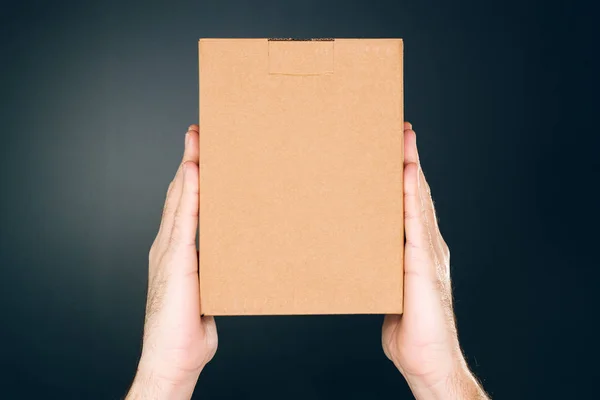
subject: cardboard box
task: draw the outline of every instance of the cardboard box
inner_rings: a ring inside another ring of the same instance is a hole
[[[309,40],[255,39],[200,39],[199,44],[200,68],[200,167],[199,257],[201,309],[205,315],[345,314],[401,313],[403,304],[403,43],[401,39],[315,39]]]

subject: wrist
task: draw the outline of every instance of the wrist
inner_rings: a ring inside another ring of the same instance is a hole
[[[163,399],[166,400],[187,400],[191,398],[201,370],[192,373],[181,379],[173,379],[167,376],[149,362],[142,359],[139,364],[135,378],[126,399],[127,400]]]
[[[406,380],[413,394],[417,400],[460,400],[465,399],[482,400],[489,399],[469,369],[462,356],[452,368],[445,373],[441,375],[439,379],[434,382],[429,381],[417,376],[407,376]]]

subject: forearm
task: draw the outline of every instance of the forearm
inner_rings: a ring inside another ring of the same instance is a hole
[[[479,383],[469,369],[465,363],[461,363],[456,369],[447,375],[447,377],[432,385],[425,385],[417,378],[406,378],[413,394],[417,400],[488,400],[489,398]]]

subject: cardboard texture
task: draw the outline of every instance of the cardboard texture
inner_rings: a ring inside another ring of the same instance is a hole
[[[403,304],[403,44],[401,39],[275,40],[261,39],[201,39],[199,43],[200,63],[200,184],[199,234],[201,311],[207,315],[345,314],[401,313]]]

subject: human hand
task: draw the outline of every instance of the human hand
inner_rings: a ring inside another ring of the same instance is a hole
[[[402,315],[386,315],[383,326],[382,341],[384,352],[404,376],[417,399],[487,399],[486,395],[469,370],[460,348],[457,335],[452,303],[448,247],[440,233],[429,187],[421,168],[416,143],[416,135],[410,123],[404,123],[404,168],[405,225],[406,237],[404,273],[404,311]]]
[[[180,166],[168,190],[159,231],[149,253],[149,283],[142,353],[137,373],[127,399],[190,399],[202,368],[214,357],[218,343],[216,326],[213,317],[200,317],[198,266],[198,255],[196,245],[196,236],[198,221],[199,181],[198,177],[199,147],[199,125],[191,125],[186,134],[184,155]]]

